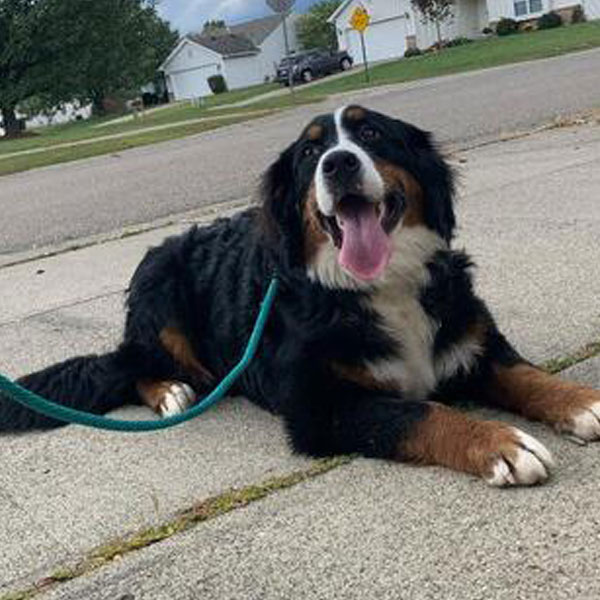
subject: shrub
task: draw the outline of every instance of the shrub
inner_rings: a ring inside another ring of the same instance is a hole
[[[409,48],[405,51],[404,56],[405,58],[409,58],[421,55],[423,53],[420,49],[416,47],[411,47],[413,48]]]
[[[537,27],[541,30],[554,28],[559,27],[563,24],[562,17],[557,13],[552,11],[542,15],[537,21]]]
[[[445,47],[453,47],[465,45],[469,44],[473,42],[473,40],[469,38],[463,36],[459,36],[459,37],[454,38],[446,42]]]
[[[586,21],[586,19],[584,11],[581,5],[577,5],[573,10],[571,16],[571,23],[574,24],[584,22]]]
[[[211,90],[215,94],[221,94],[227,92],[228,90],[226,82],[223,76],[219,74],[220,75],[214,75],[207,78],[208,84]]]
[[[493,34],[494,32],[491,27],[487,26],[483,28],[482,33],[482,34],[487,35]]]
[[[496,26],[496,33],[500,36],[504,36],[516,33],[519,31],[518,23],[514,19],[502,17],[498,22]]]

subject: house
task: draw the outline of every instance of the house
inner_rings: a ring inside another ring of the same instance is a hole
[[[423,49],[429,47],[437,41],[437,34],[434,24],[422,24],[420,13],[414,9],[410,0],[344,0],[327,21],[335,25],[340,49],[348,51],[357,63],[363,63],[360,38],[360,34],[352,29],[349,24],[350,18],[355,8],[359,6],[366,8],[371,17],[370,25],[364,34],[369,61],[375,61],[402,57],[407,48],[416,47]],[[567,17],[575,6],[581,5],[588,19],[600,18],[600,0],[582,0],[578,3],[571,0],[454,0],[453,17],[441,26],[442,39],[452,39],[460,36],[471,37],[480,36],[484,28],[493,24],[503,17],[509,17],[519,21],[534,19],[547,12],[555,10]]]
[[[285,45],[282,16],[274,15],[263,18],[227,27],[222,31],[211,35],[189,34],[183,37],[163,63],[159,69],[164,72],[169,93],[174,100],[203,97],[212,93],[207,82],[208,77],[219,74],[225,78],[229,89],[235,89],[262,83],[274,77],[276,66],[285,55]],[[295,33],[295,22],[298,16],[292,13],[287,20],[287,25],[290,50],[295,51],[298,45]]]

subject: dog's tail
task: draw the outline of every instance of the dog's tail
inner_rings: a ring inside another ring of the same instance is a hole
[[[17,381],[21,386],[50,400],[72,408],[97,414],[103,414],[125,404],[131,400],[134,394],[134,381],[128,376],[119,351],[106,354],[77,357],[25,376]],[[0,431],[4,432],[37,429],[46,429],[65,425],[61,421],[36,413],[9,398],[0,391]]]

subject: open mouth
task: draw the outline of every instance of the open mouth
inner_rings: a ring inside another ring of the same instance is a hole
[[[374,202],[361,195],[351,194],[344,196],[336,203],[335,214],[329,217],[320,215],[323,228],[329,233],[335,245],[339,250],[338,261],[340,265],[360,280],[371,281],[379,277],[385,269],[391,257],[392,249],[391,233],[399,222],[404,206],[404,197],[399,193],[390,193],[381,202]]]

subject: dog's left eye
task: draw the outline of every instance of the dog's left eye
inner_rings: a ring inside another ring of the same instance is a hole
[[[320,152],[320,150],[318,146],[314,145],[308,145],[303,148],[302,153],[303,157],[308,157],[317,156]]]
[[[377,140],[381,137],[380,132],[375,129],[369,126],[363,126],[361,129],[359,134],[361,139],[366,142],[371,142]]]

